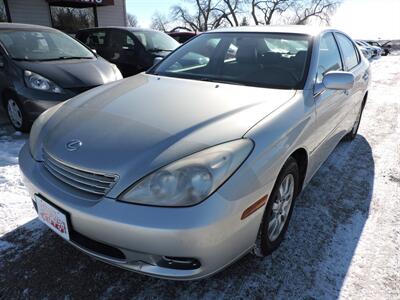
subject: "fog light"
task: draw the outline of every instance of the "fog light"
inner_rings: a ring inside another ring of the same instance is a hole
[[[200,263],[197,259],[192,258],[174,257],[169,256],[165,256],[156,264],[159,266],[165,268],[173,269],[186,270],[192,270],[200,268],[201,264]]]

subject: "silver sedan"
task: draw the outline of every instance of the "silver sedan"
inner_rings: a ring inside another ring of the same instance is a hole
[[[333,29],[314,29],[302,26],[288,27],[268,27],[225,29],[203,33],[178,49],[147,72],[91,90],[48,110],[34,123],[28,144],[22,149],[19,159],[23,177],[40,219],[59,235],[84,252],[110,264],[157,277],[176,279],[197,279],[212,275],[249,252],[262,256],[270,254],[281,244],[288,226],[295,200],[322,164],[341,140],[352,141],[356,136],[363,109],[367,101],[370,71],[368,62],[359,51],[354,41],[344,33]]]

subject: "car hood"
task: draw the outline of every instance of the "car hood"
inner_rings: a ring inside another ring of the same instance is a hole
[[[63,88],[92,87],[101,85],[115,80],[115,73],[110,63],[101,58],[97,58],[93,59],[83,59],[63,60],[36,62],[22,61],[16,62],[22,69],[31,71],[41,75],[51,80],[61,87]]]
[[[66,102],[56,111],[47,124],[48,129],[42,142],[44,150],[58,159],[74,167],[119,175],[120,181],[112,192],[118,194],[135,181],[152,171],[182,157],[214,145],[243,137],[246,132],[259,121],[285,103],[295,95],[296,91],[259,88],[172,78],[142,74],[88,91]],[[80,140],[83,145],[76,151],[71,152],[66,149],[66,144],[73,140]]]

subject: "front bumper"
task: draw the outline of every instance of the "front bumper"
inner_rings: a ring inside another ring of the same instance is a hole
[[[177,208],[155,207],[124,203],[105,197],[95,200],[86,199],[75,192],[60,186],[60,182],[49,174],[40,162],[34,161],[26,144],[20,154],[19,160],[24,182],[32,197],[40,195],[69,214],[72,231],[90,242],[97,243],[121,252],[124,256],[108,255],[103,251],[98,251],[81,240],[74,238],[71,243],[83,251],[105,262],[127,269],[157,277],[182,280],[197,279],[209,276],[225,267],[246,253],[253,247],[261,220],[263,208],[244,220],[241,220],[241,215],[246,208],[258,198],[257,192],[250,193],[235,199],[227,199],[216,193],[205,201],[193,207]],[[167,264],[170,257],[180,259],[190,259],[192,265],[185,268],[178,268],[173,260],[172,267]]]

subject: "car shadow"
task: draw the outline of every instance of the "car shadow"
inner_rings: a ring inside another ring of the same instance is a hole
[[[219,299],[248,298],[299,299],[338,299],[368,216],[374,183],[375,166],[371,148],[367,140],[359,134],[352,143],[343,142],[339,144],[308,185],[297,200],[287,235],[280,248],[270,256],[262,259],[248,254],[231,266],[212,277],[198,281],[182,282],[157,279],[122,270],[97,261],[78,251],[46,228],[36,219],[3,236],[0,241],[0,298],[58,298],[62,297],[91,298],[202,298]]]

